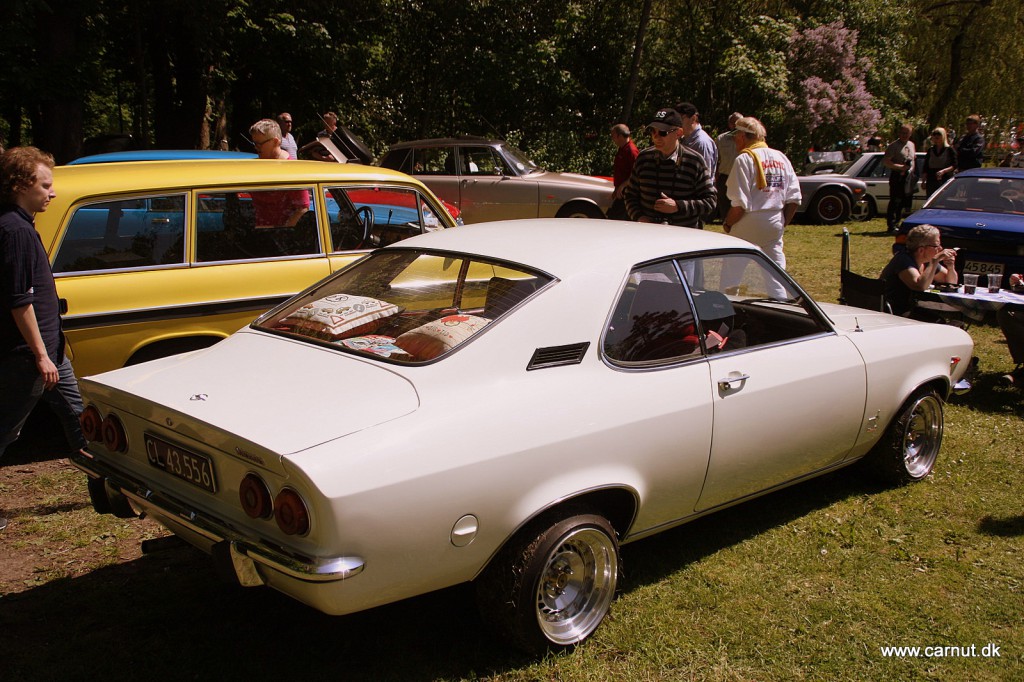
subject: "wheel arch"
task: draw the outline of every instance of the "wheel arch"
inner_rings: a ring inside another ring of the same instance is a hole
[[[589,218],[602,218],[606,217],[605,211],[601,209],[597,202],[592,199],[581,197],[577,197],[565,202],[557,211],[555,217],[562,218],[569,217],[575,213],[580,213],[584,214]]]
[[[541,519],[547,520],[554,516],[561,514],[569,516],[582,512],[600,515],[608,520],[620,541],[626,536],[636,517],[639,507],[639,496],[637,491],[627,486],[609,486],[581,491],[566,496],[539,507],[519,522],[496,547],[477,572],[478,576],[487,568],[504,547],[514,540],[518,535]]]
[[[840,182],[829,182],[816,188],[809,201],[808,206],[823,192],[833,190],[840,190],[852,202],[854,198],[854,194],[848,185]]]
[[[882,435],[899,416],[903,408],[912,397],[924,391],[935,391],[944,402],[948,400],[952,387],[948,377],[934,376],[929,378],[912,381],[908,381],[905,385],[898,389],[898,395],[902,396],[899,402],[894,405],[891,413],[887,414],[884,422],[878,425]],[[877,439],[868,444],[861,456],[869,454],[871,449],[878,443]]]
[[[200,334],[191,334],[150,340],[134,349],[126,361],[125,367],[160,358],[206,348],[224,339],[226,335],[211,333],[204,333]]]

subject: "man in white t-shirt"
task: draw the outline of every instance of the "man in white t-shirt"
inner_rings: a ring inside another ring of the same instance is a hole
[[[289,159],[297,160],[297,153],[298,149],[297,144],[291,132],[292,131],[293,121],[291,114],[287,112],[283,112],[276,118],[281,130],[281,141],[280,146],[287,154]]]
[[[754,117],[742,117],[736,123],[734,138],[738,152],[727,181],[727,195],[731,205],[723,225],[726,232],[759,246],[772,260],[785,270],[786,260],[783,249],[783,236],[785,228],[793,219],[802,199],[798,179],[790,161],[782,152],[770,148],[765,142],[766,132],[764,126]],[[722,272],[723,287],[730,288],[738,286],[743,272]],[[775,291],[770,294],[782,296],[785,292]]]

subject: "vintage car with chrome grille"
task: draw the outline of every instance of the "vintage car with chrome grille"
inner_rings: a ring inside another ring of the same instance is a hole
[[[365,254],[366,250],[423,232],[455,225],[441,203],[420,182],[399,173],[369,166],[222,158],[225,152],[208,152],[200,159],[112,162],[109,155],[54,169],[55,200],[36,219],[36,227],[49,254],[59,295],[68,305],[63,323],[75,372],[82,376],[206,346],[225,338],[258,315]],[[157,151],[142,158],[161,158],[182,152]],[[138,158],[136,151],[115,158]]]
[[[822,177],[842,177],[859,180],[866,184],[867,191],[865,199],[866,210],[859,216],[866,220],[880,215],[885,216],[889,203],[889,182],[890,170],[884,165],[882,152],[866,152],[859,155],[853,160],[844,164],[833,174],[826,174]],[[926,152],[918,152],[915,161],[915,174],[918,178],[908,210],[920,209],[926,199],[923,170],[926,159]]]
[[[802,200],[796,214],[801,221],[813,224],[836,224],[848,221],[851,217],[859,219],[865,218],[869,209],[867,197],[868,191],[867,185],[862,180],[835,173],[798,176]]]
[[[935,465],[944,431],[943,402],[971,364],[972,340],[963,330],[813,300],[755,246],[727,235],[668,226],[607,221],[537,219],[477,224],[418,236],[379,250],[313,286],[211,348],[85,378],[83,428],[90,446],[72,460],[86,473],[95,510],[130,517],[142,512],[207,553],[243,586],[267,585],[329,614],[346,614],[461,583],[473,583],[484,621],[528,651],[569,648],[592,634],[611,608],[620,572],[619,546],[863,459],[895,485],[925,479]]]

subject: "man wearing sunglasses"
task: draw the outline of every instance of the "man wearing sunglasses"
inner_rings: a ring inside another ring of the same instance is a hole
[[[627,211],[632,221],[662,223],[703,229],[703,222],[715,211],[717,195],[711,174],[703,157],[680,142],[684,133],[682,116],[673,108],[662,108],[655,113],[647,129],[652,145],[638,155],[629,181],[623,193]]]

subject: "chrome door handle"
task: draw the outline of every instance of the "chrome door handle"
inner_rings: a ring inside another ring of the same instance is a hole
[[[720,390],[724,392],[732,390],[734,384],[740,383],[741,384],[750,378],[749,375],[737,373],[730,373],[730,375],[726,378],[718,380],[718,386]]]
[[[154,218],[151,220],[151,224],[156,225],[166,225],[170,224],[170,218]]]

